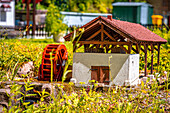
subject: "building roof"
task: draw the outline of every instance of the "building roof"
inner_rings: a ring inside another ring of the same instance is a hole
[[[96,26],[98,25],[93,23],[97,23],[95,22],[99,21],[99,23],[109,27],[109,28],[113,28],[112,30],[117,33],[124,37],[129,38],[131,40],[133,40],[133,43],[143,42],[146,43],[146,42],[151,43],[166,43],[167,41],[156,34],[152,32],[146,28],[139,24],[127,22],[125,21],[116,20],[111,18],[108,18],[100,16],[96,18],[89,22],[80,28],[85,28],[85,29],[85,30],[84,34],[88,33],[88,35],[86,35],[86,38],[91,35],[95,33],[93,32],[96,28],[97,30],[99,26]],[[69,41],[71,36],[73,35],[73,32],[71,32],[71,33],[67,35],[64,37],[66,41]],[[90,32],[86,30],[90,28],[95,28],[90,30],[92,31]]]
[[[80,27],[94,19],[99,16],[102,16],[107,17],[107,16],[112,14],[100,13],[86,13],[72,12],[62,12],[60,13],[65,16],[64,17],[63,23],[67,24],[69,27],[72,26],[77,26],[78,27],[79,26]]]
[[[152,7],[153,6],[147,3],[141,2],[115,2],[117,3],[113,3],[112,6],[148,6]]]
[[[7,4],[3,4],[2,3],[1,8],[11,8],[11,6]]]
[[[107,17],[108,15],[112,15],[111,14],[103,13],[87,13],[73,12],[67,12],[61,11],[61,14],[65,15],[69,15],[82,16],[96,16],[94,17],[98,16],[102,16]]]

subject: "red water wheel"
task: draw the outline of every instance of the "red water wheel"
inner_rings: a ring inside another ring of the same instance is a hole
[[[63,73],[65,66],[65,64],[68,59],[67,53],[67,49],[66,49],[65,45],[61,44],[48,44],[44,49],[43,55],[42,58],[42,63],[39,68],[39,70],[38,79],[44,81],[50,81],[51,79],[51,72],[53,76],[53,80],[55,81],[58,80],[56,81],[61,81],[62,79]]]

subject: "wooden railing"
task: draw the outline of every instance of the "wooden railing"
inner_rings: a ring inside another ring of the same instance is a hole
[[[49,32],[46,32],[46,29],[44,24],[40,25],[37,25],[36,28],[35,32],[35,36],[41,37],[45,37],[49,36]],[[17,26],[19,27],[15,28],[15,30],[18,30],[23,32],[23,37],[26,36],[26,26],[21,27]],[[29,35],[32,36],[33,36],[33,27],[32,26],[28,27],[29,29]]]

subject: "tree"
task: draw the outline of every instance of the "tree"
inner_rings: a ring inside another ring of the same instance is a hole
[[[63,23],[62,24],[63,19],[63,15],[60,13],[61,9],[61,6],[60,9],[57,5],[56,7],[53,1],[52,2],[51,1],[47,10],[46,21],[46,29],[49,33],[50,32],[51,35],[53,35],[53,38],[55,42],[58,42],[60,39],[59,34],[63,34],[64,32],[65,30],[66,32],[67,26],[67,25]]]

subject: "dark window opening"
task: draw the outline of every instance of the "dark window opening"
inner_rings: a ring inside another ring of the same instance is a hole
[[[6,12],[2,11],[1,14],[0,21],[5,22],[6,22]]]

